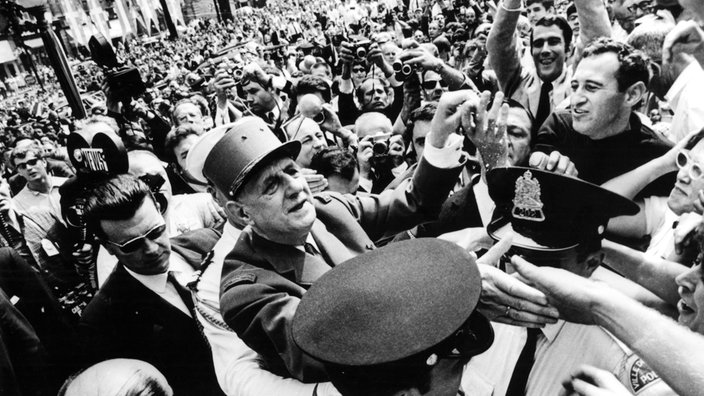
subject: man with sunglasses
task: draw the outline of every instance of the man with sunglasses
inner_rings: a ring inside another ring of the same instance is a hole
[[[96,184],[86,204],[86,219],[104,248],[118,259],[118,265],[83,312],[79,326],[87,364],[113,358],[130,358],[146,361],[163,373],[177,395],[223,395],[217,382],[209,348],[202,336],[196,321],[190,294],[183,285],[187,282],[180,274],[192,269],[172,251],[167,232],[167,225],[158,208],[156,199],[146,184],[132,175],[119,175]],[[191,239],[192,243],[205,250],[213,246],[218,236],[214,234],[209,238]]]
[[[37,144],[31,144],[15,148],[10,155],[10,160],[15,167],[19,175],[25,179],[27,183],[23,189],[13,197],[12,201],[19,212],[27,213],[35,209],[43,208],[48,209],[58,218],[61,218],[60,198],[59,189],[66,179],[66,178],[55,177],[48,174],[46,161],[42,157],[42,150]]]
[[[432,70],[428,70],[423,72],[422,88],[423,90],[423,98],[425,102],[437,102],[444,92],[448,92],[448,84],[442,78],[439,74]]]

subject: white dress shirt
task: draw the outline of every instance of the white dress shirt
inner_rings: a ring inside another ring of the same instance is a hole
[[[164,273],[153,275],[143,275],[134,272],[125,266],[125,270],[133,277],[149,289],[171,304],[176,307],[190,317],[192,317],[191,313],[174,286],[168,280],[168,273]],[[183,286],[178,276],[174,276],[177,280]]]
[[[704,92],[704,71],[697,61],[693,61],[690,65],[683,70],[665,96],[665,97],[674,113],[671,123],[669,136],[672,141],[678,142],[694,130],[699,130],[704,124],[704,104],[701,99],[701,93]]]
[[[583,364],[588,364],[613,373],[632,394],[640,396],[667,395],[674,395],[671,389],[635,355],[626,347],[600,327],[559,321],[543,328],[538,336],[534,363],[528,378],[525,396],[535,396],[558,395],[563,393],[562,383]],[[495,333],[495,340],[489,350],[473,358],[465,368],[462,383],[462,388],[469,391],[472,382],[480,378],[486,387],[488,384],[492,391],[486,391],[486,395],[501,396],[505,395],[516,364],[527,339],[527,332],[525,328],[497,323],[492,323]]]

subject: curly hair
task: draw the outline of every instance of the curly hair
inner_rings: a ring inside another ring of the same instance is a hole
[[[636,50],[628,44],[621,43],[609,38],[599,38],[586,47],[583,52],[583,59],[585,59],[607,53],[612,53],[616,55],[619,63],[619,67],[616,73],[616,78],[620,92],[624,92],[635,83],[640,82],[647,86],[649,81],[649,59],[640,51]]]

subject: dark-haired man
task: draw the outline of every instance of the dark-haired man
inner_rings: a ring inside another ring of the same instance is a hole
[[[649,128],[643,125],[632,109],[644,96],[649,77],[648,60],[643,54],[627,45],[602,37],[584,50],[582,60],[575,70],[571,83],[570,109],[553,113],[540,129],[535,142],[535,151],[529,161],[531,166],[563,173],[572,161],[580,178],[593,183],[601,184],[667,152],[671,144],[662,140]],[[667,196],[674,182],[671,178],[660,178],[648,193],[658,192]]]
[[[210,351],[199,330],[193,316],[193,304],[190,294],[179,279],[178,269],[188,270],[187,263],[177,259],[166,232],[167,225],[148,186],[131,175],[120,175],[100,183],[93,189],[86,205],[86,216],[104,247],[119,260],[118,265],[83,312],[79,328],[84,343],[87,361],[93,363],[111,358],[132,358],[146,361],[163,373],[177,395],[221,395],[222,391],[217,383]],[[216,242],[217,234],[208,239],[197,241],[206,252]]]
[[[502,91],[510,98],[515,99],[532,113],[536,121],[536,129],[540,126],[554,108],[569,96],[570,90],[571,71],[567,66],[566,60],[571,47],[573,33],[569,24],[561,17],[549,15],[536,20],[531,37],[531,51],[536,69],[530,70],[522,67],[516,47],[515,31],[522,8],[520,0],[505,0],[497,10],[496,19],[487,39],[487,48],[492,67],[495,71]],[[600,0],[576,1],[580,23],[583,27],[580,32],[581,43],[585,45],[600,36],[611,36],[605,7]]]

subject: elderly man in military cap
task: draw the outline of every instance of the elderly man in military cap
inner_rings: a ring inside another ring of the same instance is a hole
[[[587,278],[602,263],[601,242],[606,224],[610,218],[622,215],[631,215],[637,212],[637,205],[628,199],[597,186],[578,179],[530,168],[509,167],[493,169],[487,173],[489,192],[496,205],[493,219],[487,228],[490,235],[498,241],[511,235],[512,247],[509,253],[522,256],[536,265],[558,267]],[[557,395],[562,391],[562,382],[585,363],[611,372],[635,395],[669,395],[671,391],[644,362],[600,327],[569,323],[562,320],[539,329],[527,329],[499,324],[495,324],[496,342],[489,350],[469,363],[466,373],[467,380],[473,380],[478,376],[485,380],[490,391],[485,394],[530,396]]]
[[[231,222],[246,226],[235,247],[223,264],[220,299],[220,310],[225,321],[247,345],[259,353],[270,371],[284,377],[293,377],[305,382],[327,381],[328,377],[319,363],[303,355],[298,347],[291,342],[289,324],[302,294],[321,275],[339,263],[375,248],[373,240],[433,218],[454,183],[464,161],[460,146],[462,138],[455,134],[462,115],[478,102],[476,94],[466,91],[457,91],[443,97],[427,140],[428,144],[414,177],[395,190],[374,196],[358,197],[328,192],[312,196],[293,159],[298,153],[300,142],[279,143],[266,127],[257,119],[243,119],[214,144],[199,171],[193,169],[193,174],[201,173],[213,184],[225,203],[226,212]],[[551,321],[557,312],[545,305],[545,296],[511,278],[499,278],[504,274],[492,267],[482,276],[494,286],[488,300],[493,298],[516,307],[509,320],[534,326]],[[489,308],[501,305],[494,302]]]
[[[481,289],[481,277],[474,259],[460,247],[442,240],[423,238],[389,245],[368,254],[357,256],[323,275],[302,298],[292,322],[292,338],[305,352],[322,361],[333,383],[344,396],[429,395],[458,396],[464,366],[472,357],[485,351],[493,342],[493,330],[488,320],[477,311]]]

